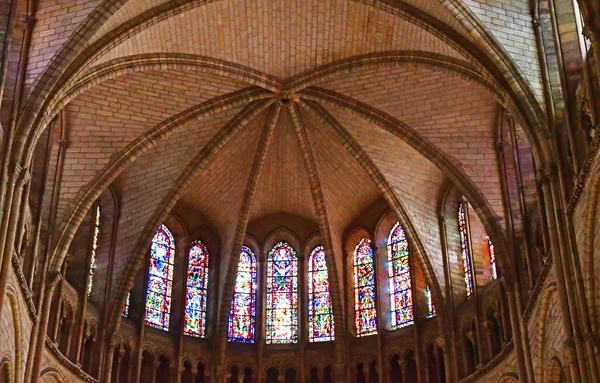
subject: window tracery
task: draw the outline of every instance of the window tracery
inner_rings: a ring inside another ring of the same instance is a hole
[[[267,258],[266,299],[266,344],[279,344],[296,343],[298,339],[298,263],[296,253],[292,247],[285,242],[279,242],[270,251]]]
[[[391,315],[391,326],[392,330],[402,328],[414,323],[413,303],[412,294],[412,284],[410,270],[408,242],[404,230],[401,225],[397,222],[391,230],[387,240],[388,254],[388,268],[390,295]]]
[[[308,290],[309,294],[308,307],[309,341],[314,342],[330,341],[334,339],[334,323],[330,289],[330,285],[325,254],[322,246],[317,246],[310,254],[308,266]]]
[[[171,301],[175,248],[175,244],[173,236],[169,230],[165,225],[161,225],[154,236],[152,241],[146,298],[145,317],[145,323],[156,328],[164,330],[168,330],[170,317]]]
[[[195,240],[192,244],[188,256],[185,315],[184,330],[184,334],[199,337],[205,337],[206,333],[206,319],[207,297],[209,254],[205,245],[200,240]]]
[[[360,337],[377,333],[377,315],[376,308],[375,273],[373,251],[371,247],[371,240],[367,238],[362,238],[357,245],[354,252],[354,266],[353,264],[354,280],[355,316],[356,335]]]
[[[236,278],[234,286],[233,297],[230,308],[228,331],[228,338],[230,342],[255,343],[256,307],[257,273],[256,258],[253,252],[247,246],[242,246],[238,265]]]

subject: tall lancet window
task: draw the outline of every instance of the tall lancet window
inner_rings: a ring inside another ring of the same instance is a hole
[[[204,244],[200,241],[196,240],[191,245],[188,256],[187,282],[184,333],[191,336],[206,337],[206,316],[209,255],[208,251]]]
[[[96,206],[94,228],[92,241],[92,245],[90,257],[89,274],[89,279],[87,289],[87,297],[90,298],[92,292],[94,279],[94,275],[96,267],[96,256],[98,243],[98,239],[100,230],[100,216],[101,214],[99,205]]]
[[[400,224],[396,223],[389,233],[387,245],[388,255],[388,268],[390,295],[391,313],[391,326],[392,330],[404,327],[414,323],[412,291],[412,285],[410,271],[408,242],[404,230]]]
[[[308,268],[308,290],[309,294],[308,311],[309,337],[309,342],[318,342],[334,340],[334,326],[330,288],[327,266],[324,250],[322,246],[318,246],[310,253]]]
[[[471,297],[473,293],[473,287],[471,259],[471,254],[469,242],[469,232],[467,220],[467,213],[466,202],[460,202],[458,210],[458,221],[463,267],[464,278],[466,290],[467,298]]]
[[[436,308],[434,303],[433,300],[431,291],[428,285],[427,284],[425,291],[425,296],[428,310],[427,319],[433,318],[436,314]]]
[[[152,241],[146,298],[145,317],[145,323],[151,326],[164,330],[168,330],[170,317],[172,285],[173,283],[173,274],[175,251],[175,244],[173,236],[169,230],[165,225],[161,225],[155,234]]]
[[[285,242],[278,242],[268,254],[267,263],[266,294],[266,344],[277,344],[296,343],[298,339],[298,265],[296,253],[292,247]]]
[[[228,334],[228,338],[230,342],[255,343],[256,311],[257,269],[255,254],[247,247],[242,245],[234,288],[229,317]]]
[[[488,245],[490,261],[491,269],[492,276],[495,281],[498,277],[496,262],[495,251],[495,250],[494,246],[488,236]]]
[[[376,293],[374,259],[370,239],[364,238],[359,241],[354,252],[354,263],[353,267],[354,273],[355,316],[356,333],[359,337],[378,333],[377,332]]]

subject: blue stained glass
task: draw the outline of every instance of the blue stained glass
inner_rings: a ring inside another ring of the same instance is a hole
[[[230,342],[255,343],[256,307],[257,273],[255,254],[247,247],[242,245],[234,288],[233,297],[230,308],[228,331],[228,338]]]
[[[131,292],[128,292],[126,299],[125,304],[123,308],[122,315],[124,317],[129,317],[129,310],[130,302]]]
[[[206,333],[206,318],[209,254],[204,244],[197,240],[193,242],[189,251],[188,260],[187,282],[184,330],[184,334],[199,337],[205,337]]]
[[[333,318],[329,279],[325,254],[322,246],[318,246],[312,252],[309,258],[308,279],[309,302],[308,306],[309,342],[334,341],[334,322]]]
[[[175,244],[173,236],[169,230],[165,225],[161,225],[157,231],[152,241],[146,298],[145,317],[145,323],[151,326],[164,330],[168,330],[170,319],[171,300],[175,249]]]
[[[298,265],[296,252],[290,245],[284,242],[278,242],[269,253],[267,261],[266,298],[266,344],[276,344],[297,343],[298,337]]]
[[[377,334],[377,322],[375,282],[374,260],[371,242],[368,238],[362,238],[356,246],[354,253],[354,263],[353,267],[354,273],[355,316],[355,323],[357,336],[363,336]]]
[[[400,224],[396,223],[389,233],[387,246],[388,250],[388,270],[390,287],[391,321],[391,326],[392,330],[404,327],[414,323],[414,319],[412,293],[412,284],[410,270],[408,242],[404,230]]]

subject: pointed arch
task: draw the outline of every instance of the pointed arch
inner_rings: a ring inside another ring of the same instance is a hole
[[[308,294],[309,292],[308,308],[309,342],[317,342],[330,341],[334,340],[335,334],[332,302],[331,297],[330,283],[328,274],[327,263],[323,246],[316,246],[309,256],[308,271]]]
[[[171,300],[175,251],[175,242],[172,233],[166,226],[161,224],[159,228],[156,232],[152,240],[146,297],[145,318],[145,323],[156,328],[168,331],[170,318]]]
[[[256,309],[257,273],[257,264],[256,257],[250,248],[246,246],[242,246],[238,263],[237,272],[230,309],[228,331],[228,339],[230,342],[255,343],[256,325]]]
[[[390,231],[387,242],[388,262],[388,271],[390,296],[391,329],[394,330],[413,324],[414,320],[411,272],[410,267],[408,242],[403,228],[398,221]]]
[[[184,331],[185,335],[200,337],[206,337],[206,318],[208,281],[209,261],[209,253],[205,245],[200,240],[194,240],[188,253],[188,261],[187,274]]]
[[[353,267],[354,275],[355,317],[356,335],[360,337],[377,333],[376,285],[375,284],[375,266],[373,252],[371,245],[371,239],[364,237],[358,243],[354,252],[354,263]]]
[[[271,250],[268,254],[267,262],[266,311],[266,344],[278,344],[297,343],[298,339],[298,264],[296,252],[287,242],[278,242]]]

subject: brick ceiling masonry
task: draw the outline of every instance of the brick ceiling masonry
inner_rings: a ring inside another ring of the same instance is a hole
[[[108,185],[119,185],[122,207],[116,253],[141,258],[158,223],[174,210],[185,207],[201,212],[220,234],[224,255],[239,247],[247,224],[277,212],[293,214],[317,223],[335,259],[342,256],[342,234],[361,211],[382,197],[406,223],[408,235],[415,241],[432,279],[443,280],[437,210],[440,196],[449,181],[455,183],[475,207],[492,238],[502,229],[504,213],[495,145],[497,113],[503,106],[514,107],[524,130],[538,122],[540,110],[530,89],[531,78],[518,75],[516,67],[504,68],[503,51],[482,40],[481,34],[456,16],[455,1],[407,0],[402,2],[329,0],[187,1],[131,0],[103,14],[90,10],[91,20],[69,41],[57,34],[57,43],[31,55],[27,83],[30,100],[20,127],[40,130],[64,106],[70,129],[57,217],[59,235],[52,264],[58,268],[84,212]],[[48,24],[53,12],[41,7],[39,24]],[[115,279],[134,269],[116,267]],[[58,51],[63,44],[77,48]],[[525,98],[527,107],[516,105]],[[82,17],[67,12],[66,17]]]

